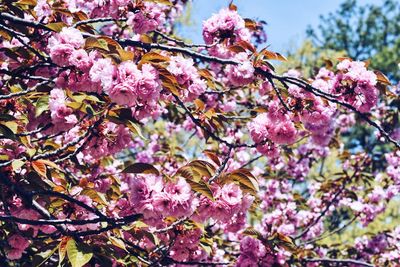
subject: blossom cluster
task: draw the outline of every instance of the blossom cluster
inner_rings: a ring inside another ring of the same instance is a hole
[[[367,70],[364,62],[351,61],[347,59],[339,63],[337,67],[340,72],[336,77],[334,85],[330,92],[338,96],[338,97],[356,108],[361,112],[369,112],[377,104],[378,96],[378,91],[376,87],[377,81],[377,76],[371,71]]]
[[[125,106],[130,107],[134,116],[140,120],[149,116],[158,116],[161,112],[157,102],[160,96],[161,86],[157,70],[149,64],[143,64],[140,69],[136,64],[131,61],[126,61],[116,66],[110,58],[102,58],[99,54],[94,51],[88,53],[83,49],[84,41],[82,34],[79,30],[72,28],[64,28],[61,32],[50,38],[49,43],[50,56],[55,63],[62,67],[74,67],[63,72],[57,81],[57,85],[62,88],[68,88],[73,91],[93,92],[100,93],[105,92],[114,103]],[[65,117],[70,115],[66,110]],[[64,118],[70,122],[71,118]]]
[[[291,112],[285,109],[279,102],[277,98],[272,101],[268,98],[268,111],[264,114],[258,115],[249,125],[249,130],[253,140],[257,145],[259,151],[270,157],[278,156],[277,145],[289,144],[295,141],[297,137],[301,137],[307,134],[296,130],[294,122],[301,122],[305,129],[309,134],[313,143],[322,147],[329,145],[335,132],[336,128],[340,127],[343,131],[354,124],[354,119],[345,113],[340,114],[338,109],[333,103],[329,103],[323,98],[323,94],[331,94],[339,100],[349,104],[361,112],[367,112],[377,105],[378,91],[376,87],[377,79],[376,75],[371,71],[367,70],[364,62],[351,61],[347,59],[340,62],[337,66],[338,71],[336,74],[330,70],[325,68],[321,68],[312,83],[312,86],[319,90],[322,96],[317,96],[296,84],[288,86],[288,90],[289,96],[287,100],[288,104],[287,107],[297,113]],[[270,83],[265,81],[259,86],[259,94],[263,96],[272,90]],[[286,74],[288,77],[299,78],[301,74],[293,69]],[[276,117],[275,122],[271,117],[277,116],[273,114],[277,114],[281,117]],[[283,138],[279,138],[279,133]]]
[[[378,76],[363,63],[346,59],[333,66],[319,69],[311,79],[305,81],[300,70],[289,70],[282,75],[273,70],[270,59],[284,60],[280,54],[258,48],[254,38],[262,39],[261,23],[240,17],[233,4],[204,21],[202,33],[205,44],[190,44],[175,37],[174,21],[183,10],[186,0],[168,1],[139,0],[51,1],[13,1],[13,8],[4,11],[19,19],[0,19],[0,27],[13,29],[0,32],[5,38],[0,41],[0,107],[4,112],[0,116],[0,236],[4,237],[1,243],[0,256],[24,265],[29,264],[33,254],[45,255],[47,247],[56,248],[52,253],[71,263],[76,259],[69,246],[63,251],[64,242],[74,242],[79,251],[81,265],[127,265],[150,266],[163,265],[180,266],[185,265],[288,266],[289,262],[299,266],[312,257],[327,258],[334,256],[385,266],[399,259],[399,228],[366,234],[344,244],[325,246],[324,241],[342,234],[351,223],[364,230],[377,220],[378,215],[386,214],[389,202],[396,201],[400,190],[400,152],[383,143],[385,137],[395,146],[399,128],[393,95],[380,102]],[[374,126],[377,132],[359,135],[360,129],[366,131]],[[360,118],[366,119],[369,125],[359,122]],[[381,126],[370,122],[382,120]],[[306,266],[319,266],[318,261]],[[35,12],[25,12],[31,6]],[[32,38],[37,32],[42,38]],[[384,132],[392,127],[398,130]]]

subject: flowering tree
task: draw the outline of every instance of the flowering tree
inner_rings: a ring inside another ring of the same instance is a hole
[[[282,75],[275,72],[271,61],[286,59],[281,55],[260,46],[266,41],[261,22],[241,18],[233,4],[203,22],[204,44],[188,44],[174,35],[174,23],[188,1],[180,0],[132,0],[70,1],[21,0],[2,2],[0,18],[1,50],[0,135],[0,265],[89,266],[322,266],[400,266],[400,228],[383,229],[326,247],[324,240],[351,227],[363,228],[372,222],[400,192],[400,157],[398,139],[398,99],[386,77],[381,72],[369,70],[366,63],[343,59],[335,67],[329,62],[311,79],[304,79],[299,71],[289,70]],[[348,134],[355,124],[368,130],[368,145],[349,146]],[[398,219],[388,215],[387,220]]]

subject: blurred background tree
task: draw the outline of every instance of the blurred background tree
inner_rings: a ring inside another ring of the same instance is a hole
[[[377,69],[388,75],[392,80],[399,81],[400,77],[399,62],[400,64],[400,1],[396,0],[384,0],[381,5],[371,4],[361,5],[355,0],[347,0],[342,3],[337,11],[320,17],[320,25],[316,28],[308,27],[307,34],[315,47],[336,51],[343,51],[351,58],[359,60],[370,60],[372,68]]]
[[[276,69],[279,74],[290,69],[296,69],[300,71],[306,77],[311,77],[315,75],[319,68],[323,67],[327,64],[329,60],[335,63],[335,59],[346,56],[346,51],[336,51],[332,49],[328,49],[319,47],[314,45],[312,41],[308,39],[303,42],[299,47],[292,48],[283,53],[288,60],[277,65]]]

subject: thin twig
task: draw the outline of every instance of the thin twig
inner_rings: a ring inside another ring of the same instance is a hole
[[[230,155],[233,149],[233,146],[229,146],[228,152],[227,152],[226,156],[223,161],[219,167],[216,171],[214,175],[208,180],[208,183],[211,183],[218,178],[225,168],[227,163],[229,160],[231,156],[232,155]]]
[[[319,237],[303,242],[301,245],[304,245],[316,242],[331,236],[342,231],[344,229],[351,225],[358,217],[358,216],[359,215],[355,216],[349,221],[341,227],[334,230],[334,231],[327,233],[329,234],[319,236]]]
[[[163,33],[159,31],[153,31],[165,39],[169,41],[171,41],[177,44],[185,47],[194,48],[210,48],[214,47],[217,43],[211,45],[203,44],[188,44],[181,40],[176,39]]]

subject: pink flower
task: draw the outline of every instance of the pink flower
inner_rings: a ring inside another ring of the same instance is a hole
[[[135,88],[133,84],[126,82],[115,85],[109,92],[109,95],[112,101],[120,105],[124,105],[131,106],[135,105],[137,97],[134,90]]]
[[[170,183],[166,185],[165,191],[169,193],[172,197],[175,202],[180,203],[180,204],[190,200],[192,197],[191,188],[184,178],[179,178],[177,182],[175,183]]]
[[[223,186],[221,192],[221,199],[223,200],[227,203],[232,206],[235,206],[240,204],[242,200],[242,191],[238,185],[231,183]]]
[[[112,63],[111,59],[109,58],[102,58],[94,61],[93,65],[90,70],[90,79],[94,82],[100,82],[102,87],[103,87],[103,90],[107,93],[115,83],[115,81],[117,78],[117,73],[116,68]]]
[[[185,101],[191,101],[195,99],[200,95],[205,92],[207,86],[204,80],[200,78],[200,76],[194,64],[193,59],[189,58],[185,58],[182,56],[173,56],[170,61],[167,70],[173,74],[176,78],[179,84],[188,88],[183,92]]]
[[[254,68],[252,64],[248,59],[248,55],[244,52],[242,52],[235,55],[235,59],[242,63],[239,65],[227,65],[225,68],[225,72],[227,76],[229,83],[233,85],[234,86],[243,86],[252,82],[254,78]]]
[[[193,59],[189,58],[185,58],[182,56],[172,56],[171,59],[167,68],[167,70],[173,74],[176,78],[179,84],[183,85],[188,83],[199,77],[197,70],[194,66],[194,64]]]
[[[129,11],[128,16],[127,24],[133,27],[133,31],[138,34],[146,33],[157,29],[157,27],[165,22],[165,15],[160,5],[153,3],[148,2],[144,2],[143,5],[139,11],[134,13]]]
[[[92,61],[91,59],[85,50],[81,49],[77,50],[74,50],[69,59],[70,64],[74,66],[80,70],[84,71],[88,71],[92,65]]]
[[[130,200],[131,202],[134,206],[146,200],[150,197],[150,191],[147,185],[143,179],[140,179],[136,178],[134,179],[130,179],[129,185],[130,191]]]
[[[167,193],[163,192],[160,192],[152,196],[152,206],[153,204],[155,210],[159,212],[165,216],[167,216],[170,214],[173,207],[174,202],[171,195]]]
[[[69,77],[67,79],[67,88],[68,86],[71,91],[78,92],[82,92],[80,91],[87,92],[93,92],[100,93],[102,92],[102,88],[99,82],[92,82],[91,80],[88,72],[82,72],[84,73],[74,71],[69,73]]]
[[[174,248],[171,252],[171,256],[174,260],[179,261],[184,261],[188,259],[190,255],[190,251],[185,247],[181,246],[178,248]]]
[[[55,88],[50,91],[49,106],[50,111],[56,111],[60,106],[64,106],[66,101],[66,97],[64,92],[63,90],[58,88]]]
[[[216,42],[226,38],[231,39],[235,41],[242,41],[240,40],[249,41],[250,39],[250,33],[246,27],[245,29],[245,21],[239,16],[237,12],[232,10],[226,9],[221,9],[218,14],[213,14],[211,18],[203,22],[203,37],[207,45],[208,44],[212,44]]]
[[[37,17],[38,15],[39,20],[43,20],[42,19],[50,16],[52,12],[52,11],[49,5],[48,5],[46,0],[38,0],[36,5],[34,9],[34,12],[35,10]]]
[[[245,255],[250,258],[257,259],[261,256],[263,256],[263,246],[261,242],[257,239],[247,236],[246,236],[241,240],[240,245],[240,250],[242,255]]]
[[[359,112],[369,112],[377,104],[378,98],[378,91],[375,86],[377,83],[377,76],[373,72],[366,69],[364,61],[363,62],[345,60],[339,63],[337,67],[341,72],[336,75],[334,86],[331,90],[331,93],[338,95],[340,100],[344,101],[355,107]]]
[[[198,79],[195,79],[191,85],[189,85],[188,90],[188,94],[186,98],[184,99],[187,101],[192,101],[196,99],[199,95],[203,94],[206,90],[207,86],[205,81],[202,79]]]
[[[16,260],[21,258],[22,256],[23,250],[13,249],[11,249],[7,251],[6,256],[9,260]]]
[[[22,251],[26,249],[29,245],[29,243],[28,239],[25,238],[20,235],[16,234],[14,234],[7,239],[8,243],[12,248],[17,249]]]
[[[270,127],[270,129],[269,134],[270,132],[269,139],[272,141],[278,144],[288,144],[292,143],[296,140],[297,132],[297,131],[292,121],[285,121],[277,124],[272,127]]]
[[[49,105],[53,125],[55,126],[51,129],[56,132],[67,130],[73,127],[78,121],[76,117],[73,113],[72,109],[66,106],[65,101],[66,96],[63,90],[56,88],[50,92]]]
[[[263,81],[260,86],[259,88],[259,92],[261,96],[266,95],[273,90],[273,88],[270,82],[268,81]]]
[[[134,83],[138,80],[141,75],[141,73],[136,64],[135,64],[131,61],[123,61],[118,67],[118,78],[120,82],[124,82],[128,81],[129,82]]]
[[[268,139],[278,144],[287,144],[291,143],[295,141],[297,135],[297,131],[294,125],[295,124],[284,115],[285,120],[278,122],[272,119],[271,118],[270,114],[262,113],[255,118],[248,126],[250,131],[251,136],[254,142],[259,143],[257,144],[264,142]]]
[[[25,238],[20,235],[16,234],[14,234],[7,239],[8,243],[11,248],[7,251],[7,255],[6,255],[9,260],[16,260],[21,258],[24,251],[29,245],[29,240]]]
[[[140,76],[138,77],[136,91],[137,96],[146,101],[154,100],[158,98],[161,89],[161,85],[159,80],[158,78],[158,74],[154,67],[149,64],[144,64],[142,67],[142,71]]]
[[[69,44],[58,44],[50,47],[50,56],[53,62],[58,65],[61,66],[68,66],[69,64],[69,60],[71,56],[74,51],[74,47]]]
[[[58,41],[62,44],[68,44],[74,47],[75,48],[79,48],[83,46],[85,42],[81,32],[77,29],[72,27],[64,27],[61,31],[57,36]]]
[[[254,118],[252,122],[248,124],[248,126],[252,138],[255,143],[260,143],[266,140],[267,139],[269,134],[268,129],[268,123],[269,119],[267,113],[261,113]]]

